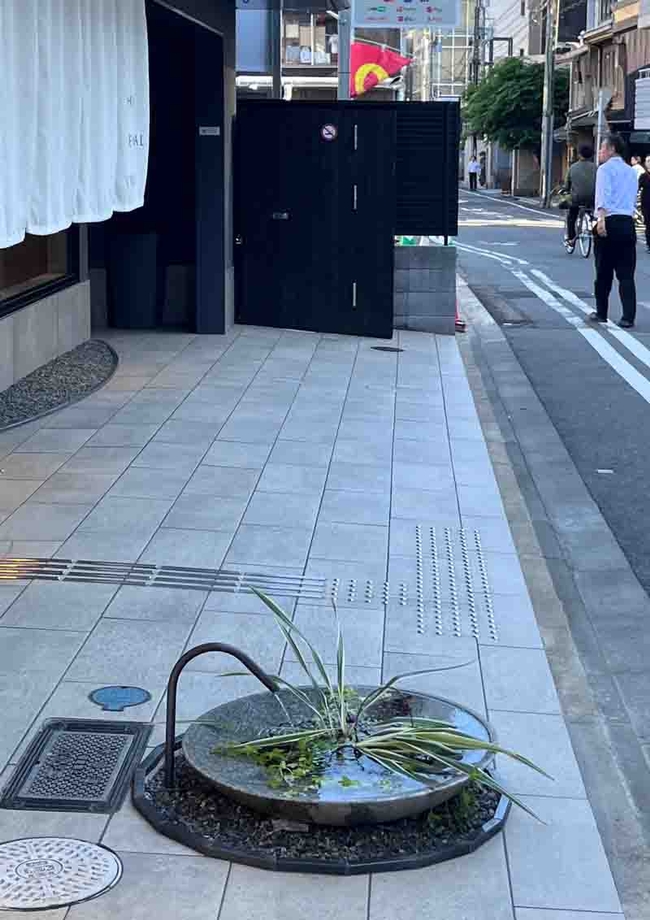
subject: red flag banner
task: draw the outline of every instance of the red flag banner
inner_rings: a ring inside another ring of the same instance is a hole
[[[358,41],[351,44],[350,89],[351,97],[358,96],[368,91],[381,82],[396,75],[406,66],[411,63],[410,59],[404,57],[398,53],[380,45],[370,44]]]

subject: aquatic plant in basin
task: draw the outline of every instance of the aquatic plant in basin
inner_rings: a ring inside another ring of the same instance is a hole
[[[307,690],[279,677],[274,678],[287,694],[299,701],[308,718],[294,725],[287,713],[288,731],[273,730],[264,736],[226,745],[227,755],[249,758],[266,769],[269,786],[301,790],[318,788],[328,764],[335,760],[348,765],[367,759],[398,781],[402,776],[426,785],[439,783],[441,775],[465,775],[467,779],[504,795],[528,813],[533,814],[525,804],[501,786],[486,769],[463,759],[468,751],[502,754],[546,776],[546,772],[525,757],[488,740],[473,737],[448,721],[414,716],[406,708],[400,713],[400,697],[396,685],[406,678],[435,671],[461,668],[472,662],[399,674],[366,694],[359,694],[346,683],[345,643],[336,611],[336,673],[333,681],[322,656],[291,619],[270,597],[256,590],[258,597],[272,611],[277,625],[293,652],[310,686]],[[347,777],[344,766],[339,772],[341,786],[354,785],[358,780]]]

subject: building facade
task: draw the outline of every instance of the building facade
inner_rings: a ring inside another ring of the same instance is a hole
[[[92,316],[97,324],[141,326],[139,297],[154,305],[144,324],[153,327],[164,324],[164,303],[180,287],[182,326],[199,331],[222,331],[232,323],[234,316],[231,195],[231,127],[235,109],[235,12],[232,0],[132,0],[102,7],[60,3],[61,18],[47,19],[47,3],[35,4],[33,22],[27,18],[30,2],[7,0],[21,18],[0,37],[0,56],[14,66],[3,69],[3,81],[15,80],[16,94],[25,91],[27,73],[43,73],[48,77],[34,88],[33,108],[38,114],[38,144],[23,147],[20,131],[6,131],[13,170],[3,183],[24,193],[24,203],[4,189],[0,199],[0,390],[90,337]],[[109,78],[110,57],[102,43],[108,31],[103,16],[121,16],[116,71],[119,82],[129,48],[136,48],[140,71],[132,71],[129,91],[118,89],[115,101],[98,95]],[[128,260],[116,269],[115,255],[132,251],[151,256],[140,272],[129,272]],[[77,28],[80,8],[90,15],[88,27],[95,36],[86,48],[77,47],[84,33]],[[132,314],[115,312],[115,289],[136,305]],[[141,106],[141,127],[127,131],[124,112]],[[122,161],[133,152],[145,161],[133,172]],[[143,186],[131,199],[125,191],[132,183]],[[180,285],[176,269],[180,265],[188,269]],[[17,65],[25,39],[31,49]],[[16,214],[23,205],[27,214],[22,224]],[[21,107],[14,105],[13,118],[18,119]],[[143,35],[128,32],[137,25]],[[9,123],[3,110],[3,127]]]
[[[640,3],[636,0],[623,0],[612,5],[606,0],[589,0],[587,30],[583,33],[579,44],[560,59],[569,63],[571,70],[571,85],[570,106],[564,131],[569,146],[574,152],[581,142],[593,143],[597,135],[599,95],[603,91],[605,129],[618,131],[628,143],[630,152],[645,155],[650,154],[650,28],[639,28]]]

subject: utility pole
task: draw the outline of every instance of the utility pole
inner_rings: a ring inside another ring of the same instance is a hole
[[[483,46],[481,32],[483,13],[483,0],[475,0],[474,22],[472,46],[472,55],[470,71],[470,82],[475,85],[479,85],[481,74],[482,52]],[[476,134],[472,134],[472,146],[473,154],[476,155],[478,147],[478,139]]]
[[[271,47],[270,50],[270,55],[272,82],[271,98],[275,99],[282,99],[282,28],[283,24],[282,11],[282,0],[276,0],[271,4],[270,17],[269,39]]]
[[[472,55],[470,77],[471,82],[476,86],[480,80],[481,62],[481,50],[482,46],[481,39],[481,29],[483,9],[483,0],[476,0],[475,6],[472,48]]]
[[[541,150],[541,194],[540,203],[542,207],[549,208],[552,188],[554,102],[555,36],[556,0],[546,0],[547,5],[546,14],[544,78]]]
[[[338,100],[350,100],[350,64],[352,33],[352,8],[340,10],[338,14],[338,89],[337,96]]]

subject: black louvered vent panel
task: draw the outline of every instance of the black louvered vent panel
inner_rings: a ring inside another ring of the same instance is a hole
[[[458,103],[451,102],[401,104],[397,109],[396,194],[396,233],[402,235],[430,235],[455,236],[458,229],[458,149],[460,132]]]

